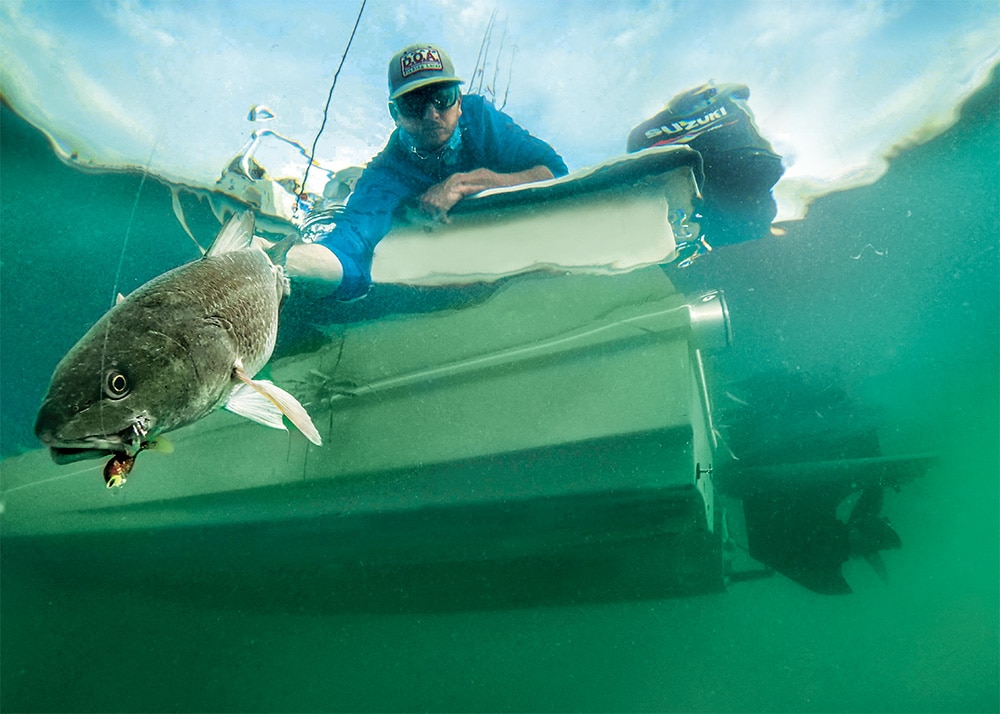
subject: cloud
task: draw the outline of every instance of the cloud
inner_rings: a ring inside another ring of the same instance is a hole
[[[933,134],[953,120],[955,107],[997,59],[998,12],[994,2],[882,1],[701,0],[542,3],[532,0],[423,0],[419,3],[370,0],[338,84],[317,156],[335,168],[364,162],[382,147],[392,127],[385,108],[385,67],[390,54],[413,40],[441,41],[470,82],[491,15],[497,12],[488,80],[496,69],[498,95],[509,88],[507,111],[533,133],[550,141],[576,169],[621,153],[630,128],[657,111],[673,94],[708,80],[748,83],[759,127],[789,159],[783,215],[795,216],[813,195],[877,176],[894,145]],[[256,127],[245,120],[250,106],[265,102],[279,117],[268,127],[308,147],[319,129],[330,83],[347,41],[359,5],[308,0],[293,5],[252,0],[240,3],[113,0],[102,4],[0,1],[0,87],[17,110],[93,163],[144,165],[154,142],[153,169],[169,178],[210,185]],[[503,53],[495,53],[503,33]]]

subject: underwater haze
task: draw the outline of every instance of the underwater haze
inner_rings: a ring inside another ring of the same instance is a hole
[[[818,596],[778,574],[698,597],[592,597],[553,580],[584,583],[607,573],[519,570],[403,569],[340,602],[319,602],[308,578],[258,580],[267,606],[248,604],[231,582],[192,577],[197,593],[128,578],[98,584],[69,565],[55,571],[8,559],[0,542],[0,710],[7,712],[649,711],[656,712],[1000,712],[1000,76],[995,66],[971,95],[964,87],[978,72],[969,66],[961,78],[931,72],[951,88],[955,124],[894,152],[882,177],[861,186],[831,179],[802,220],[784,223],[785,235],[718,248],[685,270],[667,269],[682,290],[722,289],[730,306],[735,343],[707,356],[713,400],[721,413],[746,395],[739,389],[760,374],[806,375],[843,388],[875,421],[884,453],[938,455],[927,473],[886,496],[885,510],[904,546],[885,553],[887,582],[859,559],[844,567],[852,595]],[[199,256],[170,207],[173,169],[85,173],[60,161],[46,134],[19,114],[6,76],[0,125],[0,447],[5,458],[39,447],[31,431],[34,417],[55,363],[113,301],[159,273]],[[627,129],[691,82],[664,82],[641,106],[613,107],[629,114],[608,146],[623,147]],[[931,3],[941,24],[979,16],[989,32],[998,27],[995,3]],[[786,69],[751,68],[753,96],[788,96]],[[194,236],[211,237],[219,226],[204,204],[188,196],[183,204]],[[71,17],[112,8],[180,13],[181,3],[69,4]],[[380,48],[367,75],[378,75],[399,31],[368,26],[366,39]],[[823,9],[869,11],[904,17],[911,3],[817,3]],[[690,3],[637,3],[633,15],[648,11],[690,17]],[[3,0],[4,13],[31,16],[31,4]],[[796,3],[748,3],[777,17]],[[555,121],[537,133],[559,145],[563,127]],[[326,69],[340,56],[344,37],[329,41]],[[234,128],[219,155],[231,157],[242,139]],[[788,139],[790,145],[836,142],[818,134]],[[215,37],[219,54],[239,46],[238,37]],[[459,5],[440,3],[453,20],[471,19]],[[574,167],[617,153],[611,148],[597,158],[580,149]],[[388,537],[405,539],[413,522],[403,520]],[[148,556],[171,568],[170,555],[151,546]],[[821,47],[840,78],[836,46]],[[708,3],[721,26],[729,3]],[[382,80],[353,90],[381,97]],[[52,110],[44,132],[58,133],[59,110]],[[233,569],[254,571],[233,547]],[[359,156],[374,147],[356,138],[348,142]],[[235,13],[234,4],[218,3],[207,14]],[[345,308],[348,320],[364,314],[364,302]],[[100,165],[103,133],[91,158]],[[928,32],[914,21],[907,37]],[[876,146],[861,150],[876,165]],[[202,98],[177,111],[198,111]],[[146,165],[147,144],[134,164]],[[551,35],[562,26],[546,17]],[[370,132],[385,137],[388,123]]]

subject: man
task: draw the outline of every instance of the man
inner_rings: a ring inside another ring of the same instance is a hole
[[[294,246],[286,258],[286,270],[291,276],[325,282],[342,301],[362,297],[369,289],[371,264],[374,248],[390,229],[395,215],[410,203],[433,219],[446,220],[448,212],[460,199],[486,189],[533,182],[565,175],[568,169],[559,155],[546,143],[534,137],[479,96],[461,95],[453,64],[445,52],[435,45],[416,44],[399,51],[391,60],[388,73],[390,113],[397,126],[383,151],[371,161],[359,178],[346,207],[333,223],[310,228],[308,237],[315,241]]]

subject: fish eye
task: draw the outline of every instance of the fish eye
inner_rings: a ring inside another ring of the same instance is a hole
[[[124,373],[116,369],[111,369],[106,374],[104,382],[104,391],[107,396],[113,399],[120,399],[127,395],[130,389],[130,386]]]

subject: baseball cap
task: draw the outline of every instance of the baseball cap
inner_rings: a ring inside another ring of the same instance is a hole
[[[389,99],[394,99],[418,88],[437,83],[451,83],[460,84],[464,82],[455,75],[454,66],[447,54],[437,46],[425,43],[411,45],[397,52],[390,61],[388,73]]]

